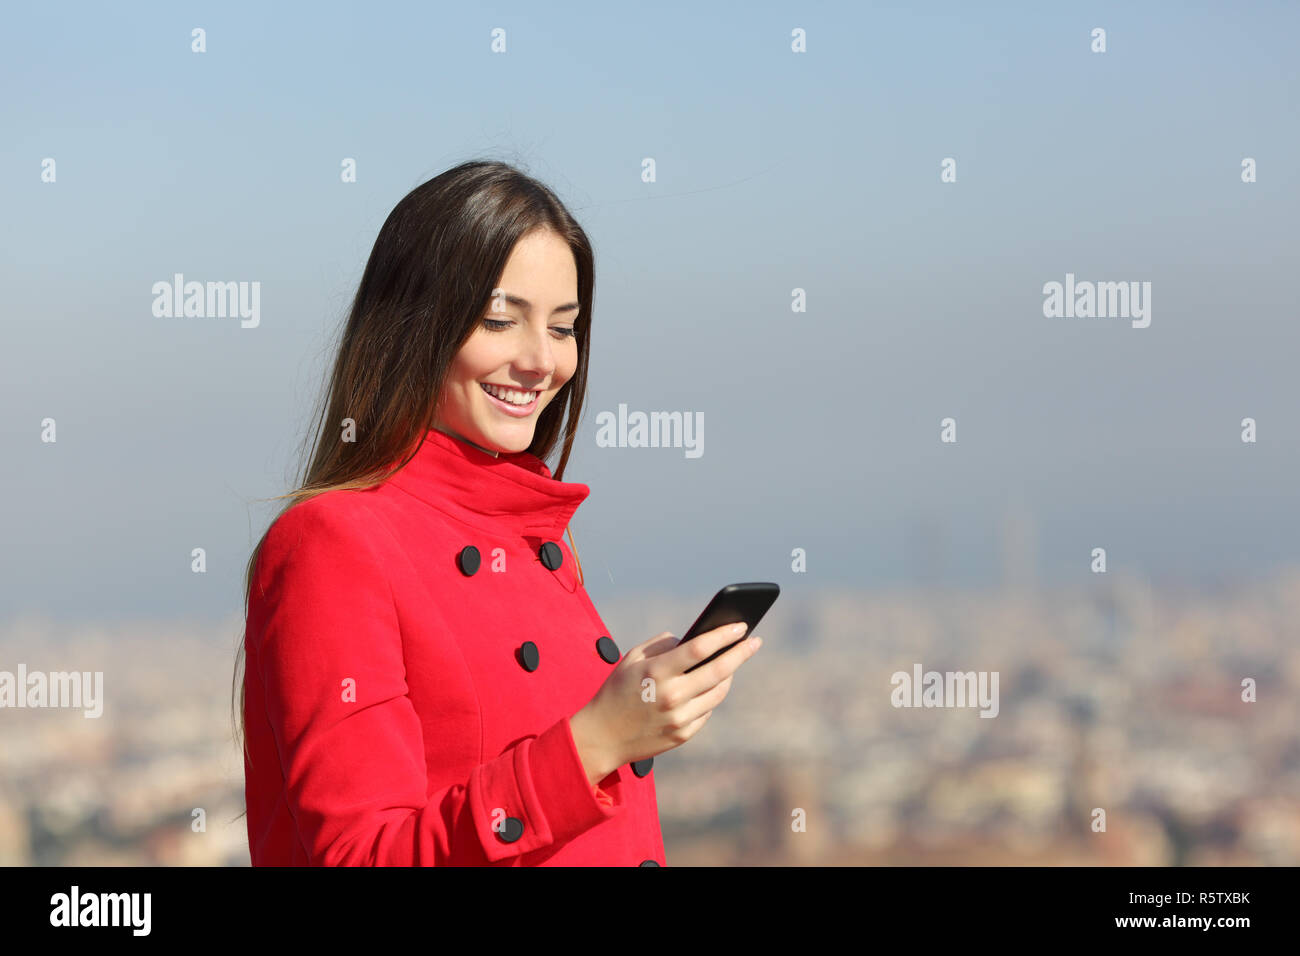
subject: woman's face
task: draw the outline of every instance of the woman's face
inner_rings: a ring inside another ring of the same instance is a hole
[[[495,294],[481,320],[452,363],[435,416],[434,427],[490,452],[520,452],[531,444],[539,415],[576,371],[578,355],[574,326],[578,308],[576,263],[568,246],[556,233],[543,229],[518,240],[501,277],[499,293]],[[485,385],[513,391],[502,399],[490,394]],[[529,399],[522,404],[513,404],[522,397]]]

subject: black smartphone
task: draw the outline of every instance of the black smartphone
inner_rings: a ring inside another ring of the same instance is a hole
[[[749,625],[744,635],[736,641],[720,649],[711,656],[687,669],[686,674],[711,661],[754,633],[755,627],[778,597],[781,590],[777,584],[769,582],[732,583],[719,590],[681,639],[679,645],[701,634],[725,625],[743,622]]]

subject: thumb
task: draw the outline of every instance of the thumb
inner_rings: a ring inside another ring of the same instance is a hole
[[[626,656],[635,659],[643,659],[661,654],[671,650],[678,645],[679,639],[669,631],[663,631],[644,642],[633,647]]]

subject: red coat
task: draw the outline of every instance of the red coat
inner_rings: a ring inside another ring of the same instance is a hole
[[[576,564],[561,535],[590,488],[554,479],[545,463],[527,452],[494,456],[432,429],[409,464],[377,489],[330,491],[289,508],[269,530],[252,578],[246,637],[245,718],[250,759],[245,759],[247,822],[252,865],[665,865],[651,760],[622,766],[592,787],[579,760],[568,721],[597,691],[621,655],[577,577]]]

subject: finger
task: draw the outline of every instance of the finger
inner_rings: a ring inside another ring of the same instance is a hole
[[[744,638],[713,660],[689,673],[679,673],[674,680],[681,682],[679,686],[686,695],[692,698],[704,693],[730,677],[734,672],[758,650],[761,643],[753,639]],[[703,658],[690,660],[686,666],[692,666]]]
[[[679,707],[675,715],[677,722],[689,724],[717,707],[725,699],[732,685],[732,679],[729,675],[711,689],[703,693]]]
[[[709,710],[691,723],[690,722],[682,732],[688,739],[694,736],[698,731],[707,721],[713,710]]]
[[[672,661],[674,666],[680,665],[678,672],[683,672],[689,667],[706,659],[711,655],[731,643],[742,639],[748,627],[743,622],[736,625],[724,625],[701,634],[688,641],[681,642],[677,648],[678,657]]]

